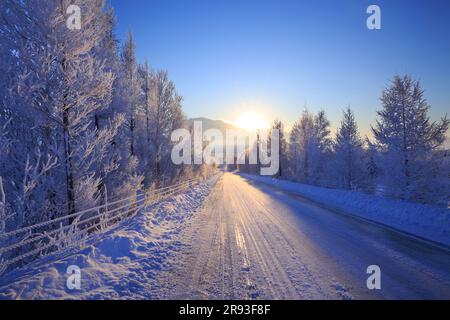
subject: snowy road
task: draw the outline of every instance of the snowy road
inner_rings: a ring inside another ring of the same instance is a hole
[[[69,256],[49,256],[31,265],[0,276],[0,299],[404,299],[450,299],[450,251],[380,225],[324,208],[295,194],[242,176],[226,173],[215,177],[169,199],[152,204],[132,219],[125,221],[115,229],[102,234]],[[381,290],[368,290],[366,286],[368,265],[378,265],[381,269]],[[81,288],[73,291],[67,287],[67,268],[74,265],[81,269]]]
[[[190,227],[186,229],[183,238],[189,245],[175,257],[177,264],[164,279],[175,282],[175,287],[166,298],[207,299],[368,299],[444,298],[450,299],[450,251],[370,222],[347,216],[325,209],[298,196],[230,173],[225,173],[216,185],[200,212],[194,217]],[[381,290],[368,290],[366,284],[368,265],[378,265],[381,269]]]

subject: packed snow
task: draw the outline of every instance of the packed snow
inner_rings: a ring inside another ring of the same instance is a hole
[[[0,299],[347,299],[450,298],[450,254],[446,249],[374,223],[338,213],[305,199],[295,189],[289,190],[283,182],[267,183],[267,179],[224,173],[170,199],[150,206],[132,219],[125,221],[115,229],[99,235],[80,250],[69,255],[49,256],[30,265],[2,276],[0,283]],[[382,273],[382,290],[370,290],[366,287],[367,267],[374,264],[380,266]],[[81,269],[81,288],[73,290],[66,287],[67,270],[73,264]]]
[[[450,298],[450,251],[431,243],[422,241],[386,227],[327,209],[296,194],[230,173],[225,173],[198,213],[193,218],[192,227],[185,230],[183,240],[186,245],[183,251],[176,253],[177,264],[169,279],[176,286],[164,297],[191,299],[379,299]],[[378,265],[382,273],[381,290],[369,290],[366,283],[368,277],[367,270],[370,265]]]
[[[241,174],[246,178],[272,185],[283,190],[292,191],[306,198],[332,209],[338,210],[344,213],[354,215],[374,221],[430,240],[442,243],[446,245],[450,245],[450,210],[446,208],[436,207],[392,199],[382,197],[353,191],[323,188],[309,185],[301,184],[289,181],[260,176],[245,174]]]
[[[113,230],[101,235],[94,239],[83,249],[67,257],[51,256],[44,258],[29,266],[1,276],[0,285],[0,299],[154,299],[159,297],[158,291],[161,285],[168,285],[156,276],[162,269],[171,269],[174,253],[183,249],[183,244],[178,237],[185,224],[193,215],[210,191],[217,178],[213,178],[194,187],[189,191],[176,195],[169,199],[150,206],[132,219],[124,222]],[[67,268],[72,265],[77,265],[81,270],[81,290],[69,290],[66,285],[68,277]]]

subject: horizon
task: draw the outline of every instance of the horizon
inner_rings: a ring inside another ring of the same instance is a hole
[[[119,0],[109,0],[117,17],[116,35],[122,43],[128,31],[132,32],[137,44],[136,52],[140,63],[147,59],[153,68],[166,69],[184,98],[183,107],[188,118],[203,117],[231,122],[237,121],[236,114],[247,113],[259,113],[268,124],[279,118],[289,129],[300,116],[305,107],[315,113],[322,109],[326,111],[334,134],[341,121],[342,111],[349,105],[355,113],[361,135],[372,137],[370,126],[375,123],[376,111],[381,109],[380,95],[396,74],[408,74],[421,82],[427,100],[431,107],[430,114],[432,120],[438,120],[449,111],[450,91],[445,89],[450,87],[450,28],[445,21],[450,20],[450,3],[437,0],[427,2],[415,1],[378,1],[381,11],[382,23],[381,30],[370,30],[366,27],[368,0],[355,4],[348,1],[335,2],[323,0],[312,3],[303,1],[205,1],[201,0],[186,4],[175,1],[134,1],[132,7]],[[166,41],[175,38],[179,41]],[[450,143],[447,137],[447,148]]]

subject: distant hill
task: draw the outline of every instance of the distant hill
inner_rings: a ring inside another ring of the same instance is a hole
[[[193,125],[194,121],[202,121],[203,131],[205,131],[209,129],[216,129],[220,130],[224,135],[226,131],[226,129],[238,129],[233,124],[226,122],[222,120],[213,120],[208,118],[202,117],[198,117],[200,118],[193,118],[188,120],[189,126]]]

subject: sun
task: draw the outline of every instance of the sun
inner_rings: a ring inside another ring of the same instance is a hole
[[[252,131],[261,130],[265,130],[270,128],[270,126],[259,113],[250,112],[248,113],[242,114],[234,123],[237,127],[245,130]]]

